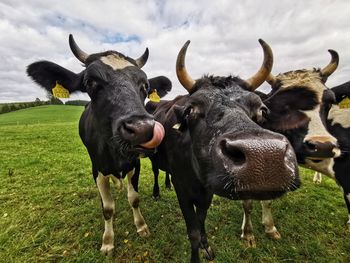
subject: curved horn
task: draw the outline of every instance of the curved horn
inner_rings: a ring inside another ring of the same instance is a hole
[[[78,60],[85,64],[86,60],[89,56],[89,55],[80,49],[76,43],[71,33],[69,36],[69,43],[71,50],[75,56]]]
[[[328,51],[331,55],[331,60],[329,64],[321,70],[321,74],[326,77],[330,76],[337,68],[339,61],[339,56],[337,52],[333,50],[329,49]]]
[[[188,46],[189,46],[190,42],[190,40],[188,40],[183,46],[179,52],[177,57],[176,66],[176,72],[178,79],[184,88],[189,92],[191,92],[192,88],[195,83],[195,79],[194,81],[191,76],[188,73],[186,69],[185,62],[185,58]]]
[[[137,59],[135,61],[138,67],[141,68],[145,65],[148,59],[149,53],[149,51],[147,47],[143,55]]]
[[[266,79],[270,73],[272,69],[273,61],[273,55],[272,51],[270,47],[266,42],[259,38],[259,42],[263,49],[264,55],[264,59],[261,67],[257,73],[245,81],[249,90],[253,91],[261,85]]]
[[[266,80],[271,86],[275,84],[276,80],[276,77],[270,73],[269,74],[266,79]]]

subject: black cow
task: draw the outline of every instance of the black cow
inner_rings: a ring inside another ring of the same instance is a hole
[[[74,55],[84,64],[85,68],[82,72],[76,74],[54,63],[46,61],[36,62],[28,66],[27,73],[37,83],[49,91],[54,87],[56,82],[62,85],[72,93],[78,91],[87,92],[91,99],[80,119],[79,126],[79,134],[89,153],[92,163],[92,173],[100,194],[105,222],[105,230],[103,235],[101,251],[105,254],[111,254],[114,247],[113,219],[115,206],[110,190],[110,179],[114,181],[117,185],[121,185],[121,179],[128,175],[128,200],[132,209],[137,232],[142,236],[148,235],[149,231],[139,208],[139,197],[137,191],[137,178],[133,178],[134,171],[133,167],[137,166],[140,153],[153,152],[155,147],[159,145],[164,135],[164,127],[158,122],[154,121],[153,116],[147,113],[144,107],[144,101],[148,93],[156,87],[160,95],[165,95],[171,88],[171,83],[166,77],[159,77],[148,80],[146,75],[141,69],[148,59],[148,48],[140,58],[135,60],[115,51],[109,51],[89,55],[81,50],[75,42],[71,34],[69,40],[70,47]]]
[[[330,174],[325,174],[336,180],[338,184],[342,187],[344,194],[344,199],[348,210],[349,218],[347,225],[350,230],[350,178],[349,174],[350,168],[350,108],[340,108],[337,104],[341,103],[342,100],[347,98],[350,99],[350,81],[343,84],[332,88],[333,93],[334,92],[336,100],[336,104],[332,105],[328,105],[327,109],[328,115],[326,125],[327,123],[327,128],[332,135],[337,138],[342,153],[340,157],[333,160],[335,161],[330,163],[332,167]],[[318,182],[320,182],[320,174],[318,174]]]
[[[230,199],[264,199],[277,198],[287,191],[296,189],[299,185],[299,179],[296,159],[291,146],[284,136],[262,128],[256,123],[262,123],[268,110],[258,96],[251,92],[264,82],[272,67],[272,51],[266,43],[259,40],[264,50],[264,62],[260,70],[252,77],[245,81],[237,77],[230,76],[226,77],[205,76],[195,81],[189,76],[185,67],[185,56],[189,41],[182,47],[177,59],[177,75],[182,85],[188,90],[189,94],[161,104],[154,112],[155,119],[163,124],[166,132],[166,136],[158,148],[157,159],[160,168],[169,171],[186,224],[187,232],[191,245],[191,262],[200,262],[198,250],[203,247],[207,259],[213,259],[214,255],[208,243],[205,227],[205,219],[214,193]]]
[[[327,112],[326,111],[327,106],[335,101],[334,93],[326,87],[325,83],[328,77],[336,70],[339,60],[338,54],[334,50],[329,50],[332,57],[331,62],[324,69],[298,70],[282,73],[276,76],[270,74],[267,80],[273,89],[269,94],[265,95],[260,94],[264,102],[271,112],[267,115],[267,120],[262,126],[284,135],[288,138],[295,151],[299,165],[326,173],[331,170],[330,162],[332,162],[334,157],[340,157],[340,151],[336,137],[330,134],[327,130],[325,125]],[[275,226],[273,221],[271,209],[271,201],[262,201],[262,222],[265,228],[265,232],[273,239],[279,239],[280,235]],[[242,231],[242,237],[246,242],[248,246],[255,246],[255,240],[252,231],[251,215],[252,201],[245,201],[244,206],[244,212],[243,229],[249,229],[249,231]]]
[[[154,176],[154,184],[152,193],[152,197],[156,200],[160,198],[160,193],[158,177],[159,177],[159,169],[158,159],[154,155],[150,155],[149,158],[151,161],[152,169]],[[153,114],[156,108],[160,106],[161,104],[166,103],[169,101],[163,100],[159,102],[148,101],[145,107],[148,113]],[[165,187],[169,190],[171,190],[170,174],[169,173],[165,168],[163,168],[165,173]]]

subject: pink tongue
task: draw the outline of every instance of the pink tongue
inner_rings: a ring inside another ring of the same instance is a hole
[[[140,145],[143,147],[148,148],[154,148],[158,146],[161,142],[164,137],[165,133],[164,128],[161,123],[160,123],[156,121],[155,122],[153,133],[153,138],[149,141]]]

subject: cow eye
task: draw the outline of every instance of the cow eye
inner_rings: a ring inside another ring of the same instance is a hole
[[[192,106],[188,106],[185,110],[183,116],[185,118],[187,118],[193,111],[193,107]]]
[[[269,112],[268,108],[264,105],[260,107],[258,111],[256,120],[258,123],[262,123],[267,120],[267,119]]]
[[[148,93],[148,85],[149,84],[145,83],[141,85],[140,89],[140,93],[146,97]]]

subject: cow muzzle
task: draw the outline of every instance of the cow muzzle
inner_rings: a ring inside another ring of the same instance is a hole
[[[136,120],[128,119],[130,120],[125,120],[120,123],[118,130],[120,136],[123,140],[128,142],[132,147],[138,148],[142,148],[151,149],[157,147],[161,142],[164,137],[165,133],[164,128],[161,123],[153,120]]]
[[[306,158],[313,159],[335,158],[340,156],[341,152],[338,146],[335,138],[333,138],[326,136],[318,136],[316,137],[311,137],[304,141],[304,147],[306,152],[305,154]]]
[[[251,193],[250,198],[260,199],[261,193],[272,192],[285,192],[291,190],[295,190],[300,184],[296,159],[294,152],[288,141],[284,137],[280,138],[230,138],[229,136],[223,138],[219,143],[219,151],[222,155],[225,168],[232,178],[235,186],[235,191],[239,193]]]

